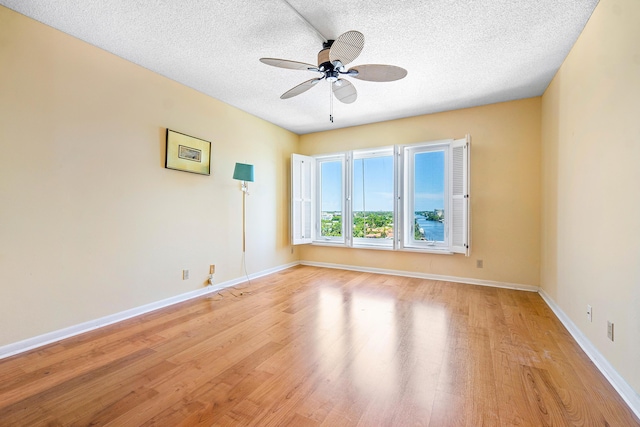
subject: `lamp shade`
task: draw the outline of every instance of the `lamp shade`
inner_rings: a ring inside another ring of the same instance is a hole
[[[233,177],[233,179],[243,181],[254,182],[254,166],[249,164],[237,163],[236,162]]]

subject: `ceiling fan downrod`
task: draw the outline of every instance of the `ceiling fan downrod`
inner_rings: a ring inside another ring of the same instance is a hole
[[[327,43],[328,41],[326,37],[318,30],[303,16],[286,0],[282,0],[298,17],[300,19],[312,30],[316,33],[316,35],[324,42],[322,43]]]

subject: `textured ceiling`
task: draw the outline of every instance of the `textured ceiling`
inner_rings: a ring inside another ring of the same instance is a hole
[[[365,48],[353,64],[392,64],[408,69],[408,76],[400,81],[380,83],[350,79],[359,92],[357,102],[347,105],[334,101],[334,123],[329,122],[329,84],[324,81],[297,97],[281,101],[280,95],[296,85],[318,75],[312,72],[271,67],[258,61],[262,57],[276,57],[315,64],[318,51],[322,48],[321,39],[281,0],[242,1],[234,0],[199,0],[181,1],[159,0],[0,0],[3,5],[238,108],[299,134],[487,104],[541,95],[570,50],[597,4],[597,0],[405,0],[399,2],[376,0],[288,1],[322,34],[330,40],[349,30],[358,30],[365,35]]]

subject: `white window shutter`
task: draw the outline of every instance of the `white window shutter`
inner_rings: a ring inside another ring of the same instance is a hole
[[[314,182],[315,158],[297,154],[292,154],[291,165],[291,175],[292,179],[291,186],[291,228],[292,244],[295,245],[312,243],[313,237],[313,214],[315,210],[313,208],[315,188]]]
[[[453,141],[451,147],[452,169],[452,211],[451,215],[452,227],[451,251],[457,253],[463,253],[468,257],[470,252],[469,227],[470,222],[469,213],[469,175],[470,143],[468,135],[466,138]]]

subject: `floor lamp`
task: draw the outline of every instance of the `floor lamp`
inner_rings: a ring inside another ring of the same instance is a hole
[[[241,189],[243,193],[242,218],[242,226],[243,230],[242,239],[242,249],[244,254],[246,250],[246,195],[248,195],[248,182],[254,182],[254,166],[249,164],[236,163],[233,176],[233,179],[237,180],[242,181]]]

